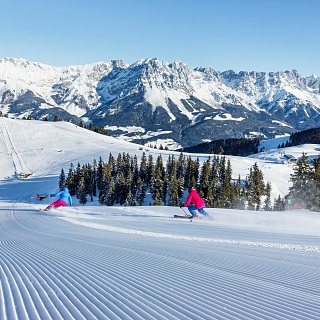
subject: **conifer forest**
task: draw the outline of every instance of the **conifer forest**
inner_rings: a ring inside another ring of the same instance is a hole
[[[223,208],[274,211],[280,211],[293,206],[298,202],[306,209],[319,211],[320,205],[319,197],[320,193],[320,158],[314,159],[311,164],[305,153],[294,166],[294,171],[291,177],[292,186],[288,195],[282,199],[280,195],[274,199],[271,199],[271,183],[264,181],[263,173],[256,163],[250,168],[248,175],[244,177],[232,178],[232,170],[231,161],[224,156],[213,155],[201,164],[198,158],[195,160],[180,153],[178,158],[170,154],[165,164],[160,154],[155,160],[150,153],[147,157],[144,152],[140,159],[125,153],[119,153],[116,159],[111,153],[105,163],[100,156],[99,161],[93,160],[92,164],[71,164],[67,174],[61,169],[59,187],[68,186],[71,195],[78,198],[81,205],[98,198],[99,204],[110,206],[116,205],[133,206],[151,205],[162,206],[179,206],[185,199],[187,189],[191,186],[197,189],[200,195],[205,200],[207,208]]]

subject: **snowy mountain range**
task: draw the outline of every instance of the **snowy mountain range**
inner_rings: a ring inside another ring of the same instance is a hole
[[[99,126],[105,126],[112,135],[122,135],[125,139],[136,142],[152,142],[171,141],[173,146],[189,146],[215,139],[245,137],[258,137],[269,138],[309,128],[320,126],[320,77],[301,77],[295,70],[282,72],[235,72],[231,70],[223,72],[216,71],[211,68],[197,68],[193,70],[181,62],[168,63],[155,59],[145,59],[130,65],[121,60],[68,67],[56,67],[14,58],[2,58],[0,62],[0,111],[12,117],[28,117],[52,120],[55,116],[77,123],[81,119]]]

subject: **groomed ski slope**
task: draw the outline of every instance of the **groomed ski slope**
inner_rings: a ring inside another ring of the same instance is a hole
[[[30,197],[37,193],[50,193],[57,190],[58,175],[62,166],[69,167],[68,161],[91,161],[103,152],[106,157],[112,152],[139,152],[138,146],[123,142],[115,143],[110,137],[103,137],[65,123],[44,123],[46,130],[42,130],[43,123],[13,120],[0,118],[0,159],[0,319],[202,319],[319,319],[320,301],[320,238],[319,234],[320,214],[304,211],[273,212],[269,213],[218,209],[207,209],[211,219],[186,220],[171,218],[175,214],[182,214],[181,208],[147,206],[141,207],[101,207],[96,202],[83,206],[61,208],[52,212],[41,211],[52,199],[39,201]],[[245,166],[258,159],[236,158],[233,165],[234,175],[239,170],[246,171]],[[273,172],[283,172],[282,179],[287,179],[290,167],[276,163]],[[35,172],[32,177],[22,180],[17,177],[18,170]],[[55,132],[63,137],[60,144],[52,138]],[[28,137],[38,133],[38,144]]]
[[[132,209],[88,207],[62,209],[55,213],[45,213],[36,210],[34,205],[21,204],[9,205],[0,207],[1,249],[0,274],[1,278],[0,319],[7,319],[309,319],[319,319],[320,298],[319,293],[320,276],[319,271],[319,236],[294,234],[296,226],[289,226],[290,233],[272,231],[272,226],[266,226],[266,232],[243,226],[237,229],[221,210],[208,209],[214,220],[195,220],[191,222],[172,218],[161,208],[136,208]],[[313,214],[300,213],[278,213],[280,220],[286,217],[289,224],[299,214],[308,221],[319,225],[319,217]],[[249,213],[252,222],[259,220],[258,213]],[[229,218],[242,213],[229,211]],[[273,213],[274,223],[278,220]],[[172,208],[173,213],[179,209]]]

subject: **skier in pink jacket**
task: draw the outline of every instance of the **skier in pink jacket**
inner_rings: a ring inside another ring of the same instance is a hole
[[[207,212],[204,210],[205,206],[205,203],[203,199],[202,199],[194,188],[190,187],[188,190],[189,194],[187,200],[180,206],[183,207],[188,207],[189,212],[190,212],[193,217],[197,215],[196,210],[198,210],[198,212],[207,217],[209,216]]]

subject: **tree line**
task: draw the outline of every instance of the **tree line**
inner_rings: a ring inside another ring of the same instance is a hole
[[[194,160],[191,156],[187,157],[181,153],[178,157],[170,154],[165,164],[160,154],[155,160],[151,154],[147,155],[143,153],[140,160],[135,156],[131,157],[128,153],[119,153],[116,159],[111,153],[107,161],[103,161],[101,157],[91,163],[71,165],[67,173],[62,168],[59,181],[59,187],[68,186],[71,195],[77,197],[80,204],[84,204],[97,198],[100,204],[110,206],[116,204],[129,206],[144,205],[160,205],[176,206],[180,204],[186,190],[191,186],[197,189],[200,195],[205,200],[207,208],[229,208],[259,210],[272,210],[271,197],[271,186],[270,182],[265,183],[263,175],[256,162],[250,169],[247,175],[243,180],[239,175],[237,179],[232,179],[232,169],[230,160],[223,156],[216,156],[210,157],[201,164],[198,158]]]
[[[184,152],[193,153],[221,154],[227,155],[242,156],[247,156],[253,154],[258,153],[258,147],[260,142],[258,138],[251,139],[241,138],[230,138],[226,139],[213,140],[209,142],[205,142],[194,146],[183,148]],[[176,151],[182,151],[182,149],[180,149]]]
[[[310,128],[312,129],[308,129],[296,132],[291,134],[287,142],[277,146],[280,148],[295,146],[303,144],[320,144],[320,128]]]

